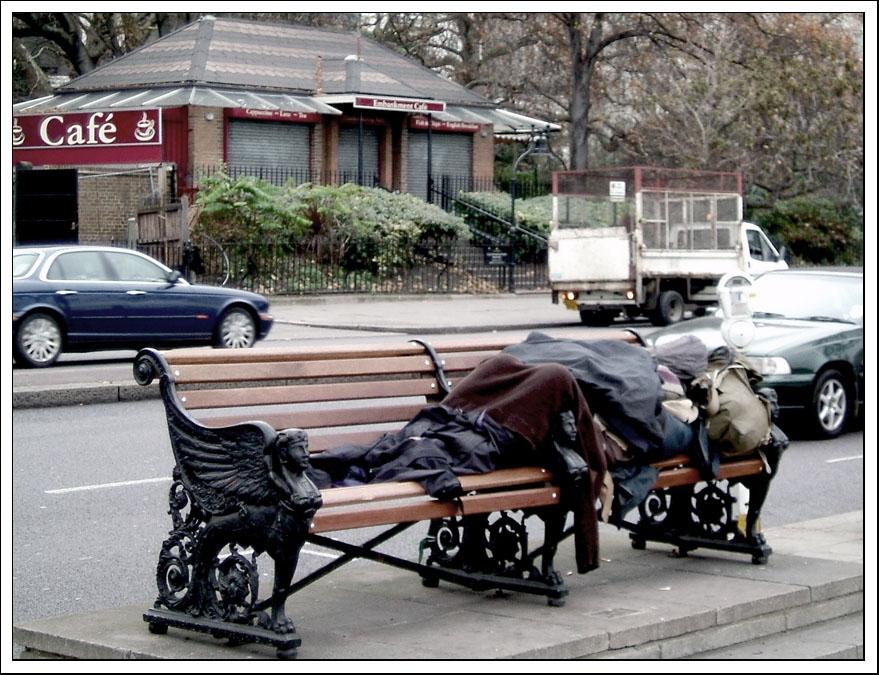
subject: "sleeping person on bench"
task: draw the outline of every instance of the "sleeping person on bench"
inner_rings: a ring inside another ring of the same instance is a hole
[[[615,340],[580,342],[533,333],[527,340],[483,361],[438,404],[425,407],[403,429],[386,434],[370,445],[344,445],[312,455],[309,476],[321,488],[387,481],[418,480],[430,496],[450,500],[462,493],[458,476],[517,466],[543,465],[569,486],[567,497],[575,515],[578,571],[585,572],[598,567],[598,518],[610,519],[611,499],[616,496],[613,523],[647,496],[659,473],[649,463],[684,452],[708,479],[717,468],[717,454],[710,451],[701,417],[687,424],[664,410],[662,384],[654,357],[644,348]]]

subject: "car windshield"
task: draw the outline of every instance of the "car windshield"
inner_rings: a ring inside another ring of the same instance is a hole
[[[38,253],[33,252],[29,253],[14,254],[13,259],[13,278],[22,278],[30,271],[39,255]]]
[[[839,321],[863,323],[863,278],[858,276],[841,276],[814,274],[790,274],[782,272],[766,274],[756,279],[752,288],[750,305],[754,316],[775,317],[821,321]]]

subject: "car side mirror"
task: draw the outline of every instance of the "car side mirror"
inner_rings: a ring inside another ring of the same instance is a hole
[[[790,264],[791,258],[789,249],[783,244],[779,249],[779,259],[784,261]]]
[[[167,282],[168,280],[169,285],[174,285],[179,281],[182,276],[180,272],[176,270],[171,270],[166,276]]]

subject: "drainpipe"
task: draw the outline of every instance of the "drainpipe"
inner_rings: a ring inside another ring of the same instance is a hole
[[[433,203],[434,199],[433,194],[432,158],[432,114],[428,112],[427,147],[427,199],[428,203]]]
[[[345,57],[345,87],[347,92],[354,94],[360,91],[361,85],[362,60],[356,55],[349,55]],[[358,124],[358,164],[357,179],[358,185],[363,186],[363,113],[360,109]]]

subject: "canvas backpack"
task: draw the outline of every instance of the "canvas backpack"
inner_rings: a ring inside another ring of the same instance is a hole
[[[769,440],[771,425],[771,403],[765,396],[755,393],[751,385],[751,378],[760,378],[752,366],[741,355],[730,355],[726,357],[711,359],[707,371],[693,382],[694,387],[705,390],[704,404],[709,441],[716,445],[722,456],[734,456],[751,454]]]

